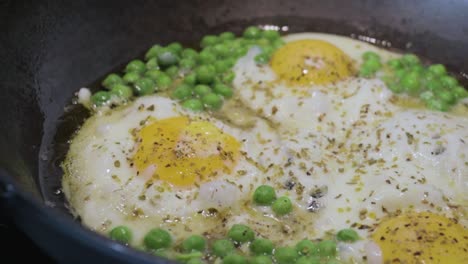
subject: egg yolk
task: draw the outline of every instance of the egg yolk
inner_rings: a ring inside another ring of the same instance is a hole
[[[381,247],[383,253],[384,263],[445,263],[449,264],[456,263],[468,263],[468,230],[454,220],[440,215],[427,212],[409,213],[390,218],[382,222],[372,235],[372,239]]]
[[[191,186],[197,183],[209,180],[221,173],[230,173],[237,162],[239,155],[240,143],[231,135],[225,133],[211,123],[204,121],[192,121],[185,117],[176,117],[156,121],[144,126],[137,135],[137,141],[139,145],[133,160],[136,167],[140,173],[146,170],[152,165],[154,170],[153,177],[164,181],[176,186]]]
[[[318,85],[332,83],[348,77],[354,73],[352,61],[345,53],[335,46],[325,41],[319,40],[300,40],[287,43],[273,54],[271,61],[272,68],[279,78],[288,84],[294,86],[314,84]]]

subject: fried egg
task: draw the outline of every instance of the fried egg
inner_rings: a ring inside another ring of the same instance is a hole
[[[126,225],[134,231],[132,245],[139,246],[145,233],[153,227],[162,227],[170,231],[178,243],[191,234],[203,234],[209,239],[224,238],[230,227],[236,224],[245,224],[252,228],[257,236],[269,239],[277,246],[293,246],[302,239],[329,239],[341,229],[350,228],[356,229],[361,239],[354,243],[338,242],[339,260],[346,263],[440,262],[463,263],[468,261],[467,200],[465,193],[468,188],[468,115],[445,113],[413,108],[398,103],[398,99],[379,78],[359,78],[356,73],[364,52],[373,51],[386,61],[401,55],[355,40],[330,34],[302,33],[283,37],[286,44],[275,51],[268,64],[258,64],[255,59],[263,50],[255,45],[234,65],[234,96],[217,114],[185,111],[177,102],[159,95],[141,97],[128,105],[96,114],[86,121],[71,141],[70,150],[64,163],[63,189],[72,210],[86,226],[104,234],[116,225]],[[257,205],[252,202],[253,191],[262,184],[273,186],[277,196],[289,196],[293,203],[292,213],[281,216],[276,215],[270,206]],[[240,246],[238,250],[248,252],[247,246]]]
[[[435,232],[430,223],[441,221],[450,227],[454,218],[458,223],[451,234],[463,241],[449,250],[465,261],[468,255],[462,250],[468,239],[456,234],[461,229],[466,234],[466,217],[467,201],[465,195],[468,181],[467,152],[465,141],[468,137],[465,117],[443,113],[410,109],[396,103],[396,98],[379,78],[363,79],[354,74],[356,67],[362,62],[361,56],[364,51],[373,51],[385,59],[395,58],[399,55],[347,38],[324,34],[306,33],[285,36],[286,44],[273,55],[269,65],[257,64],[254,59],[262,50],[257,47],[252,48],[247,55],[239,60],[235,67],[236,77],[233,83],[242,101],[258,114],[273,123],[289,159],[283,166],[285,174],[273,180],[290,196],[295,198],[296,208],[295,221],[282,221],[301,233],[303,237],[291,236],[291,241],[306,238],[322,238],[343,228],[356,228],[363,241],[350,248],[348,244],[341,245],[342,260],[362,262],[366,259],[376,259],[377,263],[383,260],[381,256],[372,256],[377,250],[385,261],[394,260],[396,251],[401,261],[409,261],[415,258],[414,253],[418,254],[417,248],[432,247],[443,242],[414,242],[412,251],[404,253],[405,243],[394,242],[399,240],[393,235],[392,246],[376,237],[393,227],[423,218],[428,222],[427,230],[422,228],[413,232]],[[426,254],[417,257],[421,259],[438,258],[442,256],[425,250]]]
[[[205,114],[196,114],[183,110],[175,101],[162,97],[154,96],[139,99],[129,106],[95,115],[86,122],[72,141],[69,153],[64,164],[65,174],[63,181],[63,189],[68,198],[74,213],[80,216],[82,222],[93,229],[102,232],[108,232],[108,228],[124,224],[135,230],[135,241],[139,241],[150,228],[155,226],[165,226],[175,230],[174,234],[178,237],[184,237],[178,233],[185,232],[183,226],[191,229],[199,225],[198,233],[213,227],[204,224],[202,215],[214,210],[221,211],[237,205],[242,200],[266,177],[274,171],[279,158],[278,139],[267,124],[259,119],[252,128],[242,130],[233,127]]]

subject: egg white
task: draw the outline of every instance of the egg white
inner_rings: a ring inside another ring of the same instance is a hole
[[[276,173],[279,156],[279,141],[268,125],[260,119],[256,120],[255,125],[249,129],[244,131],[226,124],[206,114],[187,112],[171,99],[155,96],[141,98],[124,108],[94,115],[86,122],[72,141],[64,166],[65,174],[63,181],[63,189],[74,212],[86,226],[101,232],[108,232],[109,228],[119,225],[126,225],[134,229],[136,245],[150,228],[161,225],[170,225],[174,222],[181,224],[172,227],[176,236],[181,232],[185,232],[183,227],[197,226],[198,218],[201,222],[204,210],[213,209],[220,211],[235,206],[249,194],[255,186],[262,183],[268,175]],[[130,162],[137,146],[132,131],[141,128],[150,117],[157,120],[179,116],[187,116],[208,121],[226,133],[235,137],[241,144],[241,156],[231,175],[222,175],[210,181],[183,188],[177,188],[165,182],[151,179],[155,167],[139,173]],[[198,233],[213,227],[204,226],[200,227]]]
[[[465,217],[468,201],[464,195],[468,187],[468,149],[465,145],[468,141],[467,116],[411,109],[395,104],[394,95],[381,80],[350,77],[332,84],[292,88],[281,82],[274,82],[277,78],[270,66],[257,64],[254,59],[261,51],[258,47],[254,47],[234,65],[235,78],[233,83],[237,105],[226,102],[221,112],[226,119],[222,121],[205,113],[194,113],[183,110],[176,102],[164,97],[150,96],[140,98],[129,106],[94,116],[87,121],[73,140],[64,167],[63,189],[75,214],[80,216],[84,224],[100,232],[108,232],[111,227],[123,224],[134,230],[134,244],[139,245],[144,234],[153,227],[160,226],[168,229],[179,240],[193,233],[201,234],[205,232],[212,238],[224,237],[228,229],[235,223],[248,224],[259,236],[269,238],[277,245],[293,245],[303,238],[319,239],[344,228],[355,227],[363,240],[354,244],[339,243],[341,258],[359,261],[365,256],[369,259],[378,259],[378,246],[368,239],[371,231],[388,213],[400,210],[431,211],[460,219],[462,224],[467,225]],[[163,119],[176,116],[186,116],[207,120],[242,143],[242,155],[232,175],[223,175],[211,181],[186,189],[173,187],[166,183],[151,180],[151,171],[141,172],[139,176],[126,160],[134,153],[136,144],[131,130],[141,128],[147,118]],[[318,39],[328,41],[343,51],[358,65],[362,62],[361,56],[364,51],[375,51],[385,60],[399,55],[356,40],[327,34],[304,33],[284,36],[286,42],[304,39]],[[285,216],[276,216],[269,206],[258,206],[250,202],[254,189],[261,184],[268,184],[274,187],[278,196],[288,195],[294,203],[293,213]],[[117,159],[120,167],[114,166]]]
[[[291,234],[298,232],[303,235],[289,237],[297,242],[297,238],[320,238],[344,228],[355,227],[362,238],[368,239],[371,231],[385,215],[400,210],[430,211],[457,218],[467,226],[464,215],[468,205],[465,195],[468,183],[467,150],[465,143],[468,138],[467,118],[446,113],[410,109],[395,103],[394,95],[381,80],[350,77],[336,83],[325,85],[311,85],[307,87],[289,87],[283,82],[275,82],[277,77],[269,65],[257,64],[253,58],[262,51],[254,46],[234,67],[236,75],[234,86],[242,101],[255,112],[273,123],[288,156],[283,175],[274,180],[284,193],[293,198],[296,207],[295,216],[282,220],[285,225],[291,224]],[[400,57],[399,55],[356,40],[327,34],[304,33],[288,35],[283,39],[287,42],[306,39],[318,39],[327,41],[344,51],[358,66],[362,62],[361,55],[366,51],[377,52],[383,60]],[[365,248],[376,248],[370,240],[343,252],[343,259],[359,260],[370,252]],[[412,137],[412,143],[408,144],[408,137]]]

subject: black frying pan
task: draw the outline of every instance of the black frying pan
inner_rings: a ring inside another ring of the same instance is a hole
[[[83,228],[67,212],[59,187],[61,172],[58,166],[67,148],[66,141],[87,115],[81,107],[69,107],[74,91],[83,86],[87,86],[120,65],[139,55],[154,43],[165,44],[172,41],[195,43],[208,32],[217,33],[228,30],[238,33],[249,24],[271,24],[288,26],[291,32],[316,31],[339,34],[367,40],[375,39],[377,45],[390,42],[392,48],[413,52],[436,62],[445,64],[465,82],[468,71],[468,1],[429,0],[423,1],[318,0],[262,1],[237,0],[223,1],[115,1],[0,1],[0,87],[0,217],[6,218],[24,231],[43,249],[60,262],[71,263],[170,263],[120,245]]]

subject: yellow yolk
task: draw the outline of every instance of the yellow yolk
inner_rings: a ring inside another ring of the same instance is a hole
[[[464,263],[468,263],[468,230],[453,220],[443,216],[427,212],[420,213],[410,213],[387,219],[382,222],[372,235],[372,239],[381,247],[383,253],[384,263],[444,263],[449,264]]]
[[[345,78],[353,74],[354,71],[352,61],[345,53],[335,46],[325,41],[319,40],[301,40],[288,43],[276,51],[272,57],[271,62],[272,68],[279,78],[291,85],[328,84]]]
[[[139,144],[137,151],[134,157],[134,164],[140,173],[146,170],[152,165],[154,170],[153,177],[177,186],[191,186],[197,183],[211,179],[222,173],[230,173],[237,162],[239,155],[240,143],[232,136],[225,133],[211,123],[204,121],[192,121],[185,117],[175,117],[156,121],[142,128],[137,137]]]

